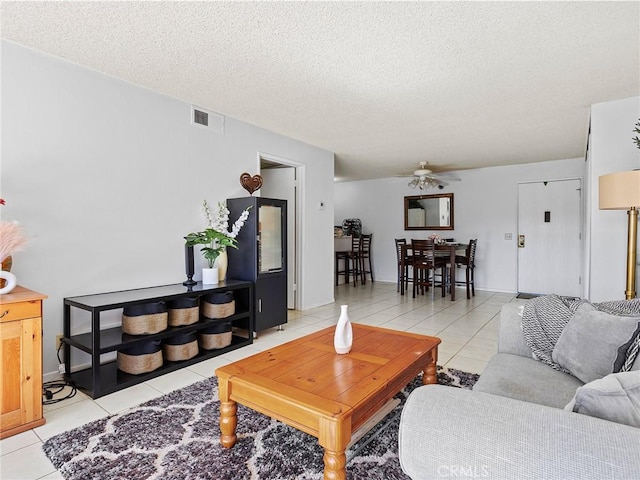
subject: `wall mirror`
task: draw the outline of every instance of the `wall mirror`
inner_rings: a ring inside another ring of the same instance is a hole
[[[454,202],[453,193],[439,194],[412,196],[404,196],[404,212],[405,230],[454,230]]]

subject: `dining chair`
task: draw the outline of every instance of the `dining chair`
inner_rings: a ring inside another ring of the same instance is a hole
[[[352,235],[351,238],[351,249],[349,250],[335,251],[335,285],[338,285],[340,275],[345,275],[345,283],[349,283],[350,276],[353,277],[353,283],[354,287],[357,286],[357,279],[359,275],[360,252],[361,240],[360,236]],[[341,259],[344,264],[344,269],[340,270],[339,268]]]
[[[360,237],[359,257],[360,265],[361,283],[366,285],[366,275],[369,274],[371,278],[371,282],[374,282],[374,276],[372,267],[371,254],[372,234],[361,234]],[[366,268],[367,266],[368,263],[368,269]]]
[[[446,262],[442,259],[435,256],[435,245],[433,240],[412,239],[412,254],[413,258],[412,262],[413,272],[413,299],[416,295],[416,290],[420,289],[420,293],[424,294],[425,289],[432,288],[432,298],[434,298],[436,285],[435,280],[435,270],[440,268],[442,277],[444,278],[446,266]],[[446,296],[446,282],[442,281],[440,284],[442,291],[442,296]]]
[[[456,281],[456,285],[466,285],[466,293],[467,299],[471,299],[471,294],[475,296],[474,280],[475,258],[477,243],[477,239],[471,239],[467,247],[464,255],[456,255],[456,268],[465,268],[465,280]]]
[[[406,238],[394,238],[396,248],[397,260],[397,291],[400,291],[400,287],[405,282],[408,288],[408,281],[412,281],[412,279],[409,279],[409,269],[411,261],[411,257],[405,253],[404,263],[403,260],[403,250],[402,246],[406,246],[407,242]],[[404,270],[403,267],[403,262],[404,264]]]

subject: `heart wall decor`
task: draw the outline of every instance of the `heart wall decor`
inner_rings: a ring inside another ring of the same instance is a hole
[[[261,188],[263,181],[261,175],[257,174],[252,176],[247,172],[241,174],[240,178],[240,182],[243,188],[248,191],[251,195],[257,190]]]

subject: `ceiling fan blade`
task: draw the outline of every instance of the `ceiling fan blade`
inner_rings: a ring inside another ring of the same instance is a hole
[[[414,174],[394,175],[394,177],[407,178],[413,178],[407,185],[413,188],[419,188],[422,190],[426,188],[431,188],[435,187],[442,188],[448,185],[450,181],[462,181],[459,177],[453,174],[449,174],[448,172],[438,173],[434,173],[432,170],[428,169],[428,162],[419,162],[419,168],[412,173]]]
[[[462,180],[458,177],[454,175],[450,175],[446,173],[440,173],[436,174],[432,174],[428,175],[429,177],[437,180],[456,181],[460,181]]]

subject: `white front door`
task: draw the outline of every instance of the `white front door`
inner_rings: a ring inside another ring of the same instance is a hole
[[[582,221],[581,180],[575,179],[518,184],[518,293],[543,294],[554,293],[559,295],[580,297],[581,293],[581,268],[582,248],[581,229]]]

